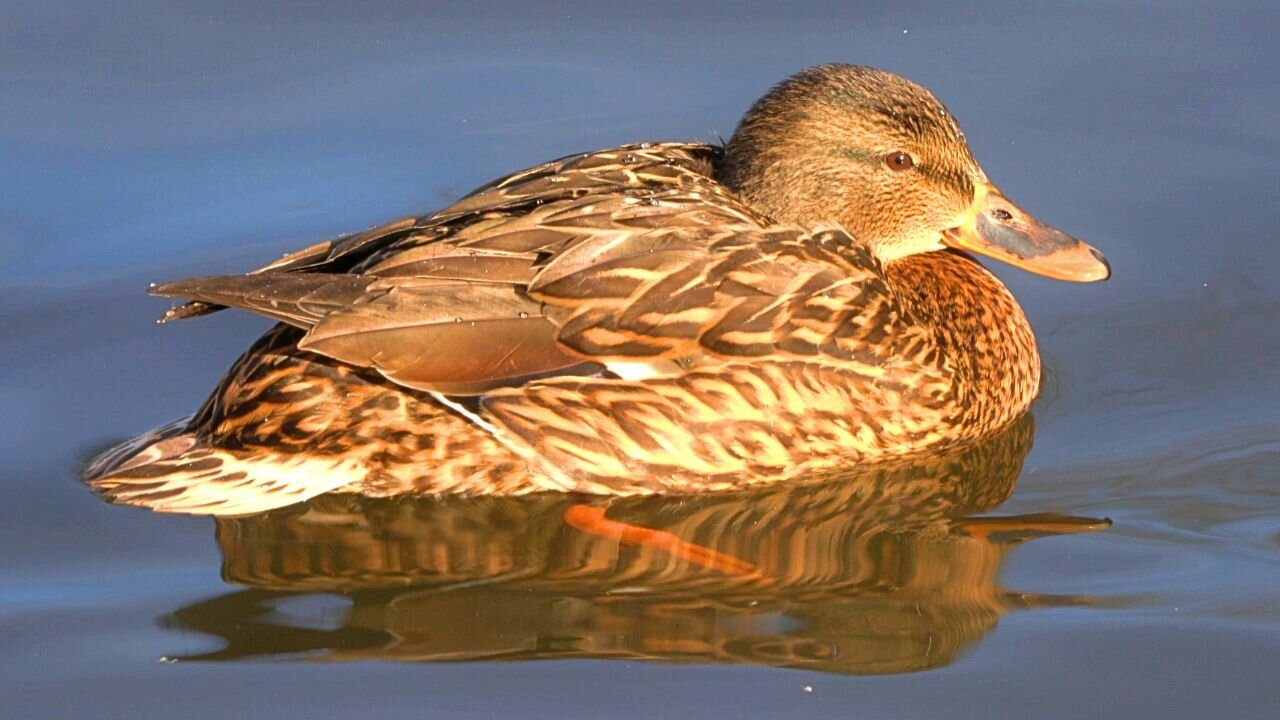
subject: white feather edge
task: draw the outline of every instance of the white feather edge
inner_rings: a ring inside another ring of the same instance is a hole
[[[501,428],[486,418],[445,395],[432,391],[431,396],[439,403],[486,431],[500,443],[525,460],[529,465],[540,468],[542,472],[531,472],[530,478],[533,482],[550,491],[568,491],[573,489],[575,483],[554,466],[544,460],[525,442],[517,438],[513,438]]]

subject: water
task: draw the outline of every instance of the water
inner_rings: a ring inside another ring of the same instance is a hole
[[[1280,271],[1275,208],[1280,10],[1270,3],[966,6],[711,10],[657,4],[476,10],[208,7],[167,4],[7,4],[0,36],[0,444],[4,504],[0,504],[0,716],[644,716],[1071,717],[1274,717],[1280,702],[1273,671],[1280,659]],[[236,313],[157,328],[165,303],[144,296],[147,281],[242,270],[319,239],[434,207],[499,174],[566,153],[638,140],[715,138],[769,85],[808,63],[861,61],[898,71],[931,87],[958,116],[985,170],[1024,208],[1106,251],[1116,276],[1106,285],[1069,286],[998,267],[1034,322],[1050,374],[1033,423],[966,456],[735,499],[624,502],[609,514],[733,554],[759,572],[711,570],[668,550],[623,546],[566,528],[559,501],[355,502],[334,497],[262,518],[218,522],[103,506],[74,480],[80,463],[103,446],[191,411],[265,323]]]

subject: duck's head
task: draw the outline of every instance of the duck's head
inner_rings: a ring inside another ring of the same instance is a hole
[[[871,68],[846,65],[826,65],[805,69],[777,86],[748,110],[727,146],[723,170],[724,182],[779,222],[837,221],[870,246],[884,262],[950,247],[977,252],[1050,277],[1080,282],[1108,279],[1111,270],[1102,254],[1083,242],[1042,223],[1008,200],[972,157],[961,129],[946,108],[926,89],[898,75]]]

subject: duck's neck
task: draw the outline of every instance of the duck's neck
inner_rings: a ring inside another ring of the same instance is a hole
[[[994,431],[1018,418],[1029,408],[1039,389],[1040,361],[1032,331],[1022,311],[1007,288],[977,262],[962,253],[944,251],[908,256],[885,264],[887,279],[913,316],[930,327],[954,369],[959,421],[979,432]]]

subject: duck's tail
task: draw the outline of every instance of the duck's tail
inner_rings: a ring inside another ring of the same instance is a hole
[[[100,453],[89,462],[82,475],[85,482],[91,484],[99,478],[180,453],[194,445],[194,435],[187,432],[193,417],[188,416],[114,446]]]
[[[225,516],[254,514],[293,504],[358,481],[365,476],[365,469],[349,462],[305,455],[240,451],[207,446],[190,429],[190,418],[167,425],[107,450],[92,460],[84,471],[83,480],[96,493],[111,503],[146,507],[156,511]]]

